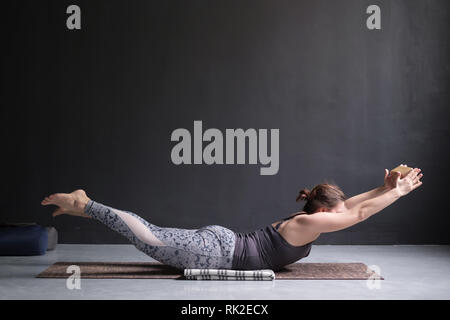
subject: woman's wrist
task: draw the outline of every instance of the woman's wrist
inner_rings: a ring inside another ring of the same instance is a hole
[[[383,194],[387,192],[392,192],[393,195],[398,197],[399,198],[403,196],[404,196],[397,187],[387,186],[388,185],[384,185],[380,187],[379,186],[380,193]]]

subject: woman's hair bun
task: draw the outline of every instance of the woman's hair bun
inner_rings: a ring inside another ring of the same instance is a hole
[[[297,202],[300,201],[305,201],[309,200],[310,192],[309,190],[305,188],[305,189],[300,190],[299,194],[296,200]]]

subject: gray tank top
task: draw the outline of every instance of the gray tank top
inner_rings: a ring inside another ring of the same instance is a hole
[[[232,269],[245,270],[265,269],[280,270],[285,266],[309,255],[312,246],[312,242],[301,246],[293,246],[286,241],[277,230],[282,222],[290,219],[302,213],[299,213],[282,220],[275,228],[271,225],[249,233],[236,233],[236,241],[232,264]]]

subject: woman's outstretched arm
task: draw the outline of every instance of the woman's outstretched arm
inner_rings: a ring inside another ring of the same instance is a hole
[[[384,185],[379,187],[378,187],[371,190],[354,196],[346,200],[345,201],[345,207],[349,209],[353,208],[364,201],[375,198],[383,194],[390,189]]]
[[[387,207],[403,196],[422,185],[420,179],[423,175],[419,174],[420,169],[416,168],[402,179],[400,177],[402,173],[396,172],[393,173],[395,187],[374,198],[363,201],[352,208],[340,213],[330,212],[319,212],[309,215],[300,215],[295,221],[308,230],[313,233],[322,233],[338,231],[345,229],[367,219],[371,216]]]
[[[327,233],[342,230],[357,224],[365,220],[372,215],[382,210],[400,198],[401,196],[397,189],[394,188],[374,198],[366,200],[356,205],[352,208],[340,213],[330,212],[319,212],[309,215],[300,215],[295,221],[312,233]]]

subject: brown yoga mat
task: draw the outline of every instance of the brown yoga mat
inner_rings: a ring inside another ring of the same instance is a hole
[[[158,263],[150,262],[57,262],[49,267],[38,275],[37,278],[68,278],[73,272],[65,272],[70,265],[75,265],[80,267],[80,277],[87,279],[184,279],[183,271],[175,268]],[[357,280],[376,279],[384,280],[384,278],[371,270],[367,271],[368,267],[363,263],[295,263],[287,266],[283,269],[275,272],[275,279],[282,280]]]

